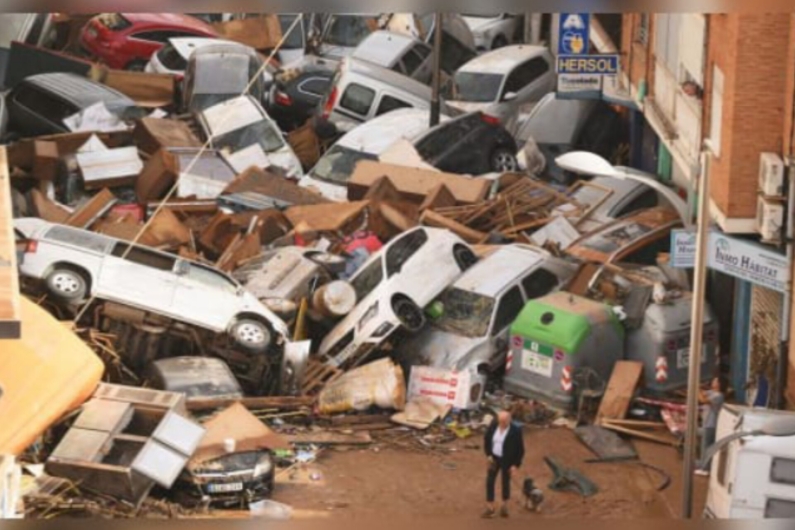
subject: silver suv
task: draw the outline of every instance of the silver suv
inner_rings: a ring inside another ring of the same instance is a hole
[[[261,352],[267,350],[274,342],[283,343],[288,336],[287,326],[230,276],[213,268],[170,254],[84,230],[47,222],[37,218],[15,219],[15,232],[24,238],[24,249],[19,267],[23,276],[44,281],[48,290],[63,302],[78,303],[91,296],[132,306],[218,333],[228,333],[242,347],[250,351]]]

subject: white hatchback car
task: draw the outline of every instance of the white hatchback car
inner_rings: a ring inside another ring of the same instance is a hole
[[[521,32],[522,28],[522,20],[520,16],[504,13],[498,14],[464,14],[463,19],[469,27],[473,34],[477,50],[480,52],[491,50],[506,46],[513,42],[518,40],[517,37]]]
[[[526,107],[541,100],[547,93],[555,90],[557,82],[554,59],[548,48],[542,46],[520,45],[510,45],[485,53],[471,60],[458,69],[453,78],[451,97],[447,99],[448,105],[463,112],[480,111],[499,120],[512,134],[516,132],[520,113]]]
[[[57,298],[66,302],[77,303],[90,296],[131,306],[218,333],[227,333],[242,347],[255,352],[266,351],[273,344],[283,344],[289,335],[287,326],[242,286],[226,274],[215,269],[174,255],[77,228],[47,222],[37,218],[23,218],[14,220],[16,233],[24,238],[25,249],[19,264],[20,273],[26,277],[44,281],[49,291]]]
[[[466,270],[477,262],[477,257],[469,246],[459,237],[444,229],[417,227],[402,234],[391,241],[368,260],[349,280],[357,294],[357,305],[325,338],[318,351],[330,365],[340,366],[351,360],[353,364],[362,359],[383,342],[401,326],[410,331],[418,331],[425,324],[424,307]]]

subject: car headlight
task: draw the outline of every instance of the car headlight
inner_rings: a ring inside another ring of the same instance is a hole
[[[373,305],[368,308],[368,309],[358,322],[358,326],[360,330],[371,320],[378,314],[378,310],[379,304],[377,300]]]
[[[258,461],[253,471],[253,475],[255,478],[264,475],[268,474],[273,468],[273,463],[270,455],[266,454]]]

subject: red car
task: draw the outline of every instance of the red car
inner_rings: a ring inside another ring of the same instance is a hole
[[[92,18],[83,29],[80,40],[84,51],[114,69],[143,70],[150,57],[168,42],[169,38],[184,37],[219,37],[210,25],[193,16],[181,14],[105,13]]]

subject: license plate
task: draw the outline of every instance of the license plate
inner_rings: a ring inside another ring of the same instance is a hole
[[[243,482],[236,482],[234,483],[212,484],[208,484],[208,491],[211,493],[220,493],[237,492],[243,490]]]
[[[688,368],[689,364],[690,352],[690,348],[688,347],[677,350],[677,369],[684,369]],[[706,346],[702,346],[702,351],[701,362],[702,364],[706,362],[707,351]]]
[[[548,377],[552,377],[553,362],[552,358],[524,349],[522,355],[522,368],[529,371]]]

